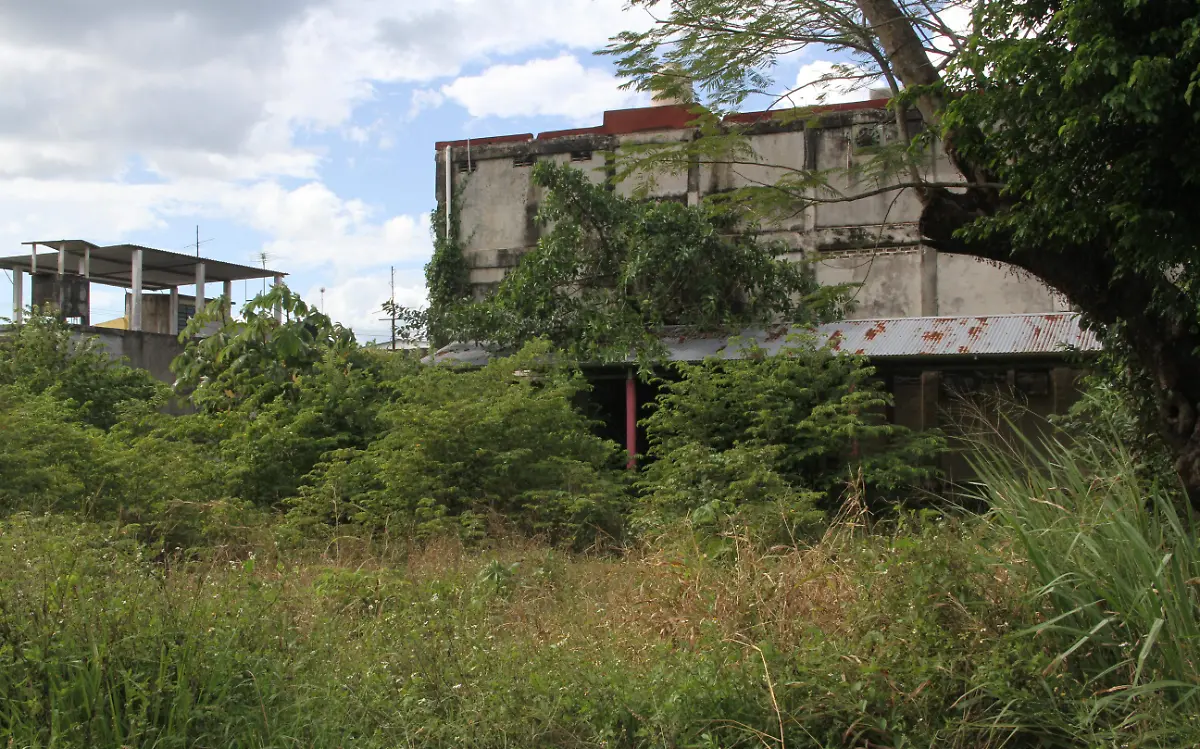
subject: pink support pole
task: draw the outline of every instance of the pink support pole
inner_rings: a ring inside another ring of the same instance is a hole
[[[632,368],[628,374],[626,382],[626,444],[629,457],[626,468],[631,469],[636,467],[637,408],[636,395],[636,381]]]

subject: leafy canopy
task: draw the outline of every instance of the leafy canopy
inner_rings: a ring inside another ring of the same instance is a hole
[[[664,519],[698,513],[709,521],[766,506],[774,507],[776,522],[782,518],[790,531],[813,521],[812,509],[837,509],[845,487],[861,473],[867,504],[884,505],[904,489],[936,476],[934,459],[945,447],[943,438],[936,432],[915,433],[884,419],[891,397],[861,357],[832,353],[800,338],[772,356],[753,346],[745,348],[745,358],[737,361],[714,358],[697,365],[677,365],[678,379],[666,380],[653,412],[645,421],[653,461],[641,481],[647,513]]]
[[[162,403],[168,389],[144,370],[131,368],[114,358],[96,337],[84,335],[72,330],[48,308],[44,310],[31,310],[25,320],[0,337],[0,385],[16,385],[33,394],[46,393],[69,404],[68,414],[91,425],[107,429],[117,422],[122,406],[139,402]]]
[[[179,338],[187,344],[185,350],[171,365],[178,378],[177,388],[192,391],[192,398],[201,409],[211,412],[227,410],[245,402],[255,405],[267,403],[282,394],[295,395],[298,376],[311,370],[331,353],[350,366],[358,365],[365,355],[357,345],[353,333],[305,302],[285,285],[278,284],[265,294],[257,296],[242,308],[242,320],[234,320],[225,315],[221,300],[215,300],[191,319]],[[206,331],[214,324],[218,325],[215,331]]]
[[[550,227],[536,246],[502,282],[493,296],[459,310],[459,337],[510,347],[543,336],[581,360],[622,360],[631,352],[654,353],[660,345],[656,334],[669,325],[696,331],[732,329],[779,320],[807,321],[832,315],[837,308],[840,289],[821,289],[806,266],[782,257],[791,250],[781,243],[760,242],[754,233],[739,226],[738,214],[707,204],[688,206],[674,201],[645,201],[621,196],[591,181],[580,171],[542,161],[534,168],[533,180],[546,191],[538,219]]]

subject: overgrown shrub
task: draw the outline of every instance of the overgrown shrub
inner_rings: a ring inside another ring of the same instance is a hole
[[[56,317],[48,306],[44,311],[32,310],[27,319],[0,337],[0,385],[18,385],[33,393],[47,393],[69,404],[71,416],[94,426],[108,428],[117,422],[122,405],[131,402],[162,403],[167,395],[167,387],[153,378],[147,371],[130,367],[123,362],[115,360],[96,338],[77,333]]]
[[[787,536],[811,527],[815,510],[836,510],[846,485],[860,477],[869,503],[879,507],[936,474],[932,460],[945,445],[938,433],[916,433],[885,421],[884,412],[891,399],[861,358],[834,354],[799,340],[773,356],[751,346],[742,361],[715,358],[696,365],[677,365],[678,379],[667,379],[651,415],[645,420],[652,461],[640,480],[646,522],[690,515],[694,521],[708,522],[774,504],[775,534]]]
[[[1090,714],[1133,714],[1145,696],[1162,692],[1193,710],[1200,697],[1200,556],[1195,524],[1176,477],[1146,476],[1134,451],[1123,441],[1121,425],[1095,421],[1090,434],[1076,434],[1069,443],[1053,437],[1036,443],[1019,435],[978,443],[972,461],[980,478],[980,489],[997,522],[1010,530],[1040,582],[1038,601],[1046,610],[1045,620],[1030,629],[1053,643],[1056,656],[1049,669],[1069,673],[1093,690]]]
[[[394,399],[379,411],[380,435],[366,447],[330,452],[291,502],[290,519],[304,526],[352,524],[377,532],[423,537],[449,530],[478,535],[491,519],[501,519],[525,534],[544,535],[557,542],[581,545],[606,535],[619,535],[625,503],[619,446],[591,434],[591,423],[571,405],[576,395],[588,386],[578,372],[552,360],[548,343],[529,344],[515,356],[493,360],[485,369],[467,371],[415,365],[386,384]]]
[[[112,496],[121,492],[112,482],[121,476],[116,461],[116,454],[102,430],[77,420],[72,405],[56,398],[47,392],[38,393],[12,385],[0,385],[0,509],[7,513],[19,510],[35,512],[63,511],[68,512],[95,511],[103,513],[112,508]]]

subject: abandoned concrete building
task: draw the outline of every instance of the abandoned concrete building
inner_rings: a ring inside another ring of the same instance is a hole
[[[812,258],[819,283],[858,283],[851,319],[822,327],[820,333],[834,345],[869,357],[895,397],[892,420],[916,428],[946,425],[951,398],[999,388],[1022,396],[1037,413],[1062,412],[1073,398],[1080,357],[1100,347],[1059,295],[1022,271],[924,247],[917,227],[921,204],[911,189],[882,192],[847,202],[815,203],[787,221],[763,222],[762,233],[795,249],[793,258]],[[701,136],[686,105],[670,104],[606,112],[597,127],[436,143],[436,192],[441,219],[458,222],[460,242],[475,296],[486,295],[538,240],[540,188],[531,180],[531,166],[541,159],[572,166],[627,196],[640,184],[636,178],[614,183],[616,153],[635,144],[681,142]],[[748,126],[749,141],[761,164],[707,164],[692,160],[687,169],[646,182],[651,197],[697,204],[705,195],[775,181],[787,169],[846,169],[869,159],[869,147],[896,136],[894,119],[886,99],[818,107],[811,118],[780,120],[771,112],[741,113],[727,119]],[[639,407],[652,393],[619,366],[592,370],[596,394],[613,437],[624,441],[632,455],[646,447],[635,418]],[[673,359],[693,361],[715,354],[737,356],[727,341],[677,341],[671,346]],[[958,175],[936,143],[929,151],[923,177],[931,181],[952,182]],[[453,344],[433,354],[433,360],[483,363],[490,354],[477,345]],[[846,196],[870,190],[878,183],[852,184],[848,175],[830,185]],[[910,132],[922,126],[914,111]]]
[[[132,366],[148,370],[154,377],[169,383],[175,379],[168,366],[184,347],[176,338],[196,311],[196,298],[205,303],[213,300],[205,294],[208,282],[220,282],[227,311],[231,308],[232,281],[269,278],[280,284],[285,274],[271,270],[130,244],[101,246],[82,239],[26,242],[28,253],[0,258],[0,268],[13,272],[13,321],[20,323],[29,305],[39,309],[49,303],[63,319],[77,326],[82,335],[96,336],[114,357],[125,357]],[[91,313],[91,284],[101,284],[125,289],[125,316],[95,325]],[[195,292],[193,296],[180,295],[179,288],[193,285]],[[25,296],[27,274],[29,297]]]

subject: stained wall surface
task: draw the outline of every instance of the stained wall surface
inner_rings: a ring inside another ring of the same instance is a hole
[[[909,178],[893,176],[882,182],[872,171],[872,149],[896,141],[898,129],[885,101],[876,100],[821,108],[813,117],[792,121],[773,120],[769,112],[735,115],[729,119],[750,124],[749,141],[754,155],[734,164],[691,163],[677,170],[615,181],[617,155],[630,147],[700,138],[687,108],[672,105],[606,112],[601,126],[573,130],[437,143],[438,216],[445,216],[448,187],[474,292],[479,297],[494,288],[525,252],[536,246],[541,230],[537,217],[542,195],[531,179],[532,165],[543,159],[583,169],[597,183],[609,182],[622,195],[641,194],[695,204],[705,196],[752,185],[772,183],[790,170],[832,170],[829,188],[808,195],[818,201],[793,216],[763,222],[764,235],[795,248],[794,258],[812,258],[821,283],[856,283],[854,318],[1054,312],[1066,309],[1061,299],[1043,284],[1016,269],[963,256],[940,253],[922,245],[917,225],[921,206],[912,188],[880,190]],[[959,178],[940,146],[934,143],[922,168],[922,178],[945,182]],[[911,114],[909,132],[916,132],[922,124]],[[864,193],[874,193],[858,199],[845,198]]]

